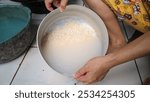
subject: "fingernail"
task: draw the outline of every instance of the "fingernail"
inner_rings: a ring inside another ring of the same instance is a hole
[[[60,12],[64,12],[64,9],[63,9],[59,7],[60,11]]]
[[[76,74],[74,72],[73,77],[76,78]]]
[[[49,8],[49,11],[53,11],[53,8]]]

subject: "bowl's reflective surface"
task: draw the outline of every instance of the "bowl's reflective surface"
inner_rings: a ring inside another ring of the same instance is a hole
[[[81,23],[85,23],[92,27],[95,31],[98,38],[100,42],[101,48],[100,46],[101,53],[100,51],[99,56],[101,56],[105,55],[108,47],[108,36],[106,28],[102,20],[92,11],[87,8],[81,6],[73,5],[69,5],[71,6],[67,6],[66,10],[62,14],[59,10],[59,9],[56,10],[47,15],[43,21],[41,23],[38,30],[38,34],[37,38],[38,46],[40,52],[45,61],[55,70],[60,73],[68,76],[72,76],[70,75],[75,72],[74,68],[67,67],[69,66],[66,65],[68,64],[72,66],[75,64],[67,61],[69,61],[68,59],[65,63],[65,59],[63,63],[67,66],[65,67],[71,68],[68,70],[64,67],[60,68],[55,68],[54,66],[56,65],[52,65],[51,62],[48,57],[44,57],[47,56],[49,56],[47,52],[47,54],[43,51],[44,46],[43,42],[46,43],[46,40],[43,41],[43,39],[46,35],[48,33],[56,26],[64,26],[62,25],[66,22],[65,19],[68,20],[66,19],[78,18],[79,22],[82,21]],[[77,56],[74,54],[70,54],[70,56],[75,57]],[[81,66],[79,68],[79,65],[78,68],[75,70],[77,71]],[[85,53],[83,54],[87,53],[85,51],[81,53]],[[80,58],[76,59],[75,60],[80,60]],[[73,61],[71,62],[75,62],[77,61]],[[81,62],[79,61],[76,63]],[[85,62],[83,60],[84,64]],[[76,68],[77,66],[74,66]],[[69,55],[69,50],[68,53]],[[56,60],[57,62],[57,57]],[[59,60],[58,63],[59,65]],[[81,64],[84,65],[83,63]],[[78,50],[77,48],[76,50]],[[46,51],[48,52],[50,51]],[[94,55],[93,57],[95,57]],[[62,58],[64,58],[63,56]],[[64,70],[62,69],[64,68]],[[65,70],[65,72],[63,71]],[[66,29],[67,31],[67,28]],[[92,52],[92,49],[91,50]],[[61,50],[60,51],[61,53]],[[82,56],[81,57],[82,59]]]

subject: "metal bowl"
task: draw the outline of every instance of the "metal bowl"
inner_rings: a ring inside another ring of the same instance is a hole
[[[31,16],[31,10],[26,7],[21,6],[17,5],[0,5],[0,63],[5,63],[10,61],[16,58],[22,54],[29,46],[29,43],[30,45],[33,38],[33,35],[30,33],[29,28]]]
[[[59,9],[57,9],[47,15],[43,20],[40,25],[38,29],[37,36],[37,42],[38,48],[40,52],[40,53],[44,59],[48,64],[51,67],[58,72],[67,76],[70,76],[81,67],[81,66],[75,69],[77,70],[71,70],[71,73],[66,71],[65,73],[60,70],[58,69],[60,68],[56,68],[50,64],[48,59],[45,57],[44,56],[43,48],[45,41],[46,43],[45,37],[50,30],[51,29],[56,26],[60,26],[64,24],[61,23],[65,23],[65,20],[63,19],[68,19],[76,17],[80,19],[78,20],[81,20],[86,23],[94,29],[98,38],[99,38],[101,45],[101,54],[100,52],[99,56],[104,56],[106,54],[108,46],[108,41],[109,43],[107,30],[105,26],[105,25],[99,16],[91,10],[85,7],[76,5],[69,5],[63,13],[60,12]],[[81,64],[84,65],[85,63]],[[83,53],[85,53],[84,51]],[[60,51],[61,53],[61,50]],[[88,54],[88,51],[87,52]]]

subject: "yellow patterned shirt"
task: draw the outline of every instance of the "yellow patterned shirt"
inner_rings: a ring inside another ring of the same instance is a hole
[[[108,7],[109,5],[111,9],[115,12],[118,17],[122,19],[130,25],[134,27],[136,29],[144,33],[145,32],[150,31],[150,0],[103,0],[107,5],[108,3]]]

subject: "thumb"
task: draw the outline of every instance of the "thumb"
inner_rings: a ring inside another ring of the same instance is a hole
[[[63,12],[64,12],[65,9],[67,5],[68,1],[69,0],[61,0],[60,5],[60,11]]]

